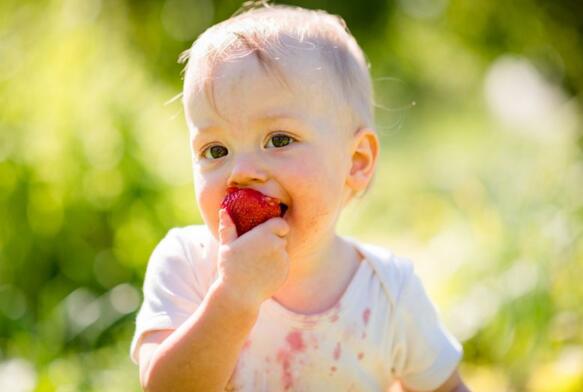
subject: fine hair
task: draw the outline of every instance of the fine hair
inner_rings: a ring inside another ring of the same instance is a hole
[[[372,85],[367,61],[364,54],[341,17],[319,10],[310,10],[297,7],[269,4],[262,2],[260,6],[245,10],[224,21],[209,28],[196,39],[190,48],[180,55],[179,62],[186,63],[184,80],[183,103],[187,114],[190,97],[203,91],[211,105],[216,109],[213,90],[213,81],[216,70],[223,63],[236,60],[252,54],[255,56],[266,73],[274,77],[284,85],[288,85],[284,73],[278,63],[282,59],[298,50],[312,51],[322,59],[323,66],[327,68],[341,88],[339,98],[344,100],[344,107],[348,108],[353,127],[359,128],[364,127],[374,129],[374,107]]]

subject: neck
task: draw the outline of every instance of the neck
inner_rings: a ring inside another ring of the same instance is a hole
[[[290,270],[286,282],[275,294],[273,298],[286,308],[301,313],[317,313],[325,310],[335,305],[350,282],[359,264],[356,250],[334,233],[329,239],[318,241],[317,249],[308,250],[290,255]]]
[[[324,238],[320,238],[314,246],[290,252],[289,254],[290,260],[290,268],[288,278],[288,282],[297,282],[307,280],[319,275],[323,271],[328,270],[328,267],[334,263],[339,255],[340,245],[344,241],[334,233]]]

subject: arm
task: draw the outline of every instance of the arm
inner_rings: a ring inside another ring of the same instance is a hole
[[[401,293],[396,313],[399,323],[396,329],[396,340],[397,344],[393,346],[392,366],[395,370],[394,374],[400,381],[404,390],[409,392],[418,391],[452,392],[469,391],[461,379],[457,369],[463,350],[458,341],[448,332],[440,321],[435,307],[427,295],[419,277],[412,270]]]
[[[217,263],[218,277],[194,312],[175,331],[165,330],[151,333],[140,347],[140,380],[143,388],[148,392],[167,391],[220,391],[224,390],[236,364],[241,349],[258,316],[260,305],[286,280],[289,263],[286,250],[286,236],[289,229],[286,222],[280,218],[273,218],[238,238],[236,228],[226,213],[221,209],[219,229],[219,254]]]
[[[204,391],[223,390],[236,364],[239,353],[246,337],[255,323],[259,308],[241,306],[223,285],[218,284],[213,286],[195,313],[175,331],[158,331],[145,337],[140,348],[140,379],[143,389],[147,391]]]
[[[146,386],[146,375],[148,372],[150,362],[154,353],[159,346],[174,330],[157,330],[155,331],[149,331],[144,333],[138,345],[138,356],[139,366],[140,384],[143,390]]]

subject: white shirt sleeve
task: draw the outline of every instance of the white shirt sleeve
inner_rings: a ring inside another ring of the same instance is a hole
[[[138,363],[138,351],[141,338],[144,332],[165,329],[176,329],[191,315],[200,304],[205,294],[200,277],[195,276],[195,270],[193,258],[193,250],[196,246],[189,246],[195,239],[188,238],[192,231],[182,228],[170,230],[167,234],[155,248],[149,260],[144,281],[143,291],[144,299],[136,319],[136,327],[130,349],[130,358],[134,363]]]
[[[437,311],[427,295],[419,278],[412,271],[403,288],[397,304],[395,338],[392,355],[393,359],[393,372],[407,388],[422,391],[433,390],[444,383],[456,368],[461,358],[463,350],[458,341],[447,331],[438,318]]]

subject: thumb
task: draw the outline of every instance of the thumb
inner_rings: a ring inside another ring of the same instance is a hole
[[[227,244],[233,241],[238,238],[236,227],[226,209],[222,208],[219,211],[219,228],[218,232],[219,236],[219,244]]]

